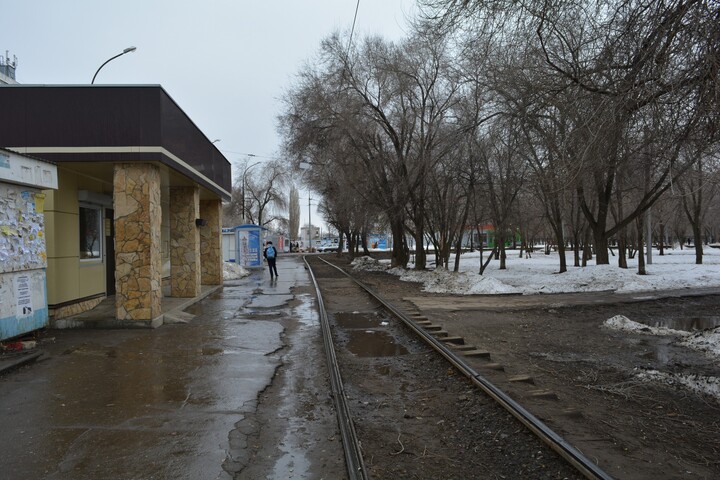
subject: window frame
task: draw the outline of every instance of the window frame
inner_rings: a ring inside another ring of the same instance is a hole
[[[105,251],[104,246],[104,207],[101,205],[84,202],[80,202],[78,206],[78,228],[79,238],[78,247],[79,259],[81,263],[102,263],[104,260],[104,255]],[[97,248],[98,256],[84,257],[82,247],[82,238],[83,234],[82,230],[83,222],[82,218],[83,214],[82,209],[97,211],[97,240],[92,244],[97,243],[98,247]]]

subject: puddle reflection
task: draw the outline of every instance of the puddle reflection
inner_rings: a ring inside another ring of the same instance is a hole
[[[720,316],[708,316],[704,317],[676,318],[661,317],[657,317],[640,322],[651,327],[663,327],[671,329],[691,332],[714,328],[720,326]]]
[[[408,353],[407,349],[403,346],[395,343],[394,338],[384,331],[372,330],[352,330],[348,332],[349,339],[347,345],[347,349],[352,353],[361,357],[380,357],[404,355]]]
[[[364,329],[366,328],[381,327],[381,321],[377,314],[371,313],[349,312],[339,312],[334,315],[335,320],[340,327],[347,328],[360,328]]]

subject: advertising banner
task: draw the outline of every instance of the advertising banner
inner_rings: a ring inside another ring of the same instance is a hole
[[[239,227],[236,232],[237,250],[237,256],[236,263],[247,268],[263,267],[262,260],[261,231],[260,227]]]

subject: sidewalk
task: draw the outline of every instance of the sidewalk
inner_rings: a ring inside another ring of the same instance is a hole
[[[74,329],[79,328],[83,329],[102,328],[127,328],[127,325],[119,325],[115,318],[115,296],[109,296],[94,308],[88,311],[55,321],[56,328],[49,328],[49,333],[58,329]],[[164,294],[161,304],[161,314],[156,321],[160,326],[164,323],[175,323],[180,312],[210,295],[222,287],[203,285],[201,289],[201,294],[194,298],[175,298],[169,296],[169,286],[163,289]],[[43,355],[43,345],[41,341],[35,348],[9,352],[0,352],[0,375],[36,360]],[[144,322],[141,328],[148,328],[149,324]]]
[[[0,422],[4,426],[0,442],[0,461],[5,479],[110,479],[201,479],[231,478],[243,465],[238,459],[247,451],[238,441],[245,435],[237,426],[258,409],[258,396],[272,384],[288,348],[295,349],[304,341],[315,342],[318,337],[315,325],[317,313],[312,295],[292,293],[298,289],[309,291],[309,277],[300,258],[282,257],[278,263],[279,280],[270,282],[267,270],[258,270],[242,280],[231,281],[185,311],[193,316],[188,322],[152,329],[83,329],[49,330],[40,335],[39,349],[44,355],[28,366],[0,375]],[[307,455],[301,448],[287,454],[294,456]],[[186,305],[176,305],[167,311],[172,314]],[[304,337],[294,334],[305,329]]]

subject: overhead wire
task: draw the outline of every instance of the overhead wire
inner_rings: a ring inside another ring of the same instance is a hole
[[[356,23],[357,15],[358,13],[360,0],[357,0],[356,7],[355,11],[349,39],[346,54],[346,56],[344,57],[348,58],[353,36]]]

